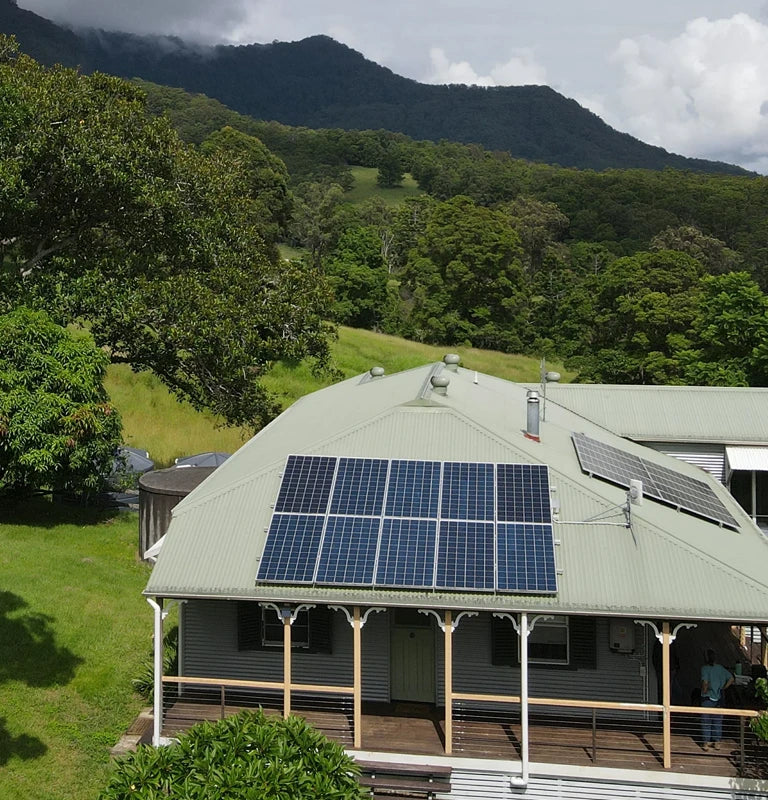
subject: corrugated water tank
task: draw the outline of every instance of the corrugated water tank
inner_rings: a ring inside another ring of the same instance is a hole
[[[214,471],[217,467],[173,467],[168,469],[156,470],[141,476],[139,483],[139,552],[143,558],[145,552],[166,533],[172,517],[172,509],[185,497]]]

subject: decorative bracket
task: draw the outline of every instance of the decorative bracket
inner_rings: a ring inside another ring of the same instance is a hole
[[[528,620],[527,630],[525,632],[526,638],[535,627],[537,623],[544,620],[553,619],[555,615],[547,614],[540,614],[534,615]],[[508,612],[493,612],[493,616],[500,618],[507,619],[511,622],[516,633],[520,636],[521,634],[520,625],[514,615]]]
[[[469,617],[478,616],[479,612],[473,611],[462,611],[453,619],[451,627],[452,632],[455,631],[459,624],[461,619],[465,617]]]
[[[433,609],[418,609],[419,613],[429,616],[430,615],[434,616],[442,632],[445,632],[445,623],[443,618]]]
[[[438,612],[432,609],[418,609],[419,613],[427,615],[433,615],[437,621],[437,623],[443,633],[445,633],[446,627],[444,619]],[[473,611],[463,611],[458,613],[451,623],[451,632],[454,632],[458,626],[461,619],[467,617],[477,616],[479,612]]]
[[[633,621],[637,624],[650,627],[654,632],[655,636],[659,642],[663,644],[663,633],[659,631],[658,627],[653,621],[636,619]],[[674,642],[677,636],[679,630],[684,628],[688,629],[697,627],[697,623],[680,623],[675,626],[669,637],[670,644]]]
[[[290,625],[293,625],[299,613],[303,610],[308,610],[315,607],[315,604],[300,604],[293,609],[289,606],[279,606],[270,602],[262,602],[261,605],[274,611],[277,615],[279,621],[283,622],[288,619]]]
[[[187,603],[187,600],[183,599],[170,599],[167,605],[164,605],[161,615],[163,621],[166,619],[174,605],[180,606]]]
[[[360,618],[360,628],[362,629],[366,623],[370,614],[378,612],[385,612],[387,608],[381,607],[369,607]],[[352,626],[354,626],[354,619],[348,608],[344,606],[328,606],[331,610],[343,612],[348,622]]]

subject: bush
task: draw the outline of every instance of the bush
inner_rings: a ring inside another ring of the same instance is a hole
[[[180,737],[178,744],[157,748],[142,746],[135,752],[118,761],[112,779],[100,795],[100,800],[289,800],[358,800],[366,797],[358,782],[359,768],[340,746],[313,729],[301,717],[266,717],[262,710],[244,712],[216,723],[204,722]]]

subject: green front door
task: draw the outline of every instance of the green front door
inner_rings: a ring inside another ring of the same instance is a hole
[[[395,609],[391,633],[391,700],[435,703],[435,638],[431,618],[411,609]]]

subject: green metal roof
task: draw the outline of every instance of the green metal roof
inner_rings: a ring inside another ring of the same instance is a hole
[[[219,597],[474,609],[490,608],[749,621],[768,621],[768,586],[765,581],[768,541],[723,487],[699,469],[623,439],[558,404],[549,403],[539,443],[525,437],[526,390],[524,386],[459,368],[455,372],[438,364],[378,378],[359,376],[302,398],[243,447],[175,508],[173,518],[145,594],[170,597]],[[554,522],[559,590],[555,596],[516,595],[351,588],[256,586],[255,579],[286,458],[290,453],[444,460],[544,463],[550,466],[551,484],[560,506]],[[619,526],[584,522],[607,511],[612,522],[622,522],[626,491],[582,473],[571,439],[571,432],[582,432],[708,483],[740,525],[736,532],[648,500],[632,509],[632,530]],[[445,396],[432,391],[429,378],[440,370],[451,379]]]
[[[556,403],[620,435],[641,441],[687,442],[768,445],[768,389],[745,387],[640,386],[589,384],[566,384],[552,383],[547,385],[547,404]]]

